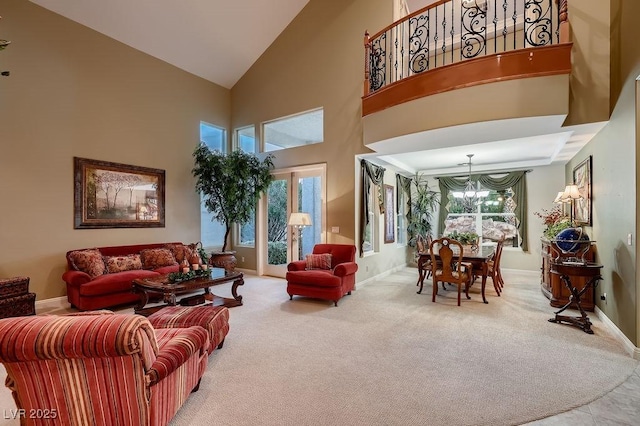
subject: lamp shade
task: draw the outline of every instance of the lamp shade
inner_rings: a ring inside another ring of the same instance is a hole
[[[564,191],[559,191],[557,195],[553,202],[554,203],[562,203],[564,200]]]
[[[577,186],[578,185],[572,184],[574,185],[568,185],[565,187],[564,194],[564,198],[563,196],[564,201],[569,201],[572,199],[581,199],[582,197]]]
[[[304,226],[308,226],[312,225],[312,221],[309,213],[297,212],[291,213],[289,218],[288,225],[301,227]]]

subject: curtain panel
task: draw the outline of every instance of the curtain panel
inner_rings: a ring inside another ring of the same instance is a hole
[[[518,221],[518,228],[520,233],[521,241],[520,246],[524,252],[528,252],[528,238],[527,231],[528,227],[527,214],[528,208],[526,178],[527,171],[515,171],[500,177],[493,177],[490,175],[471,175],[470,179],[474,182],[480,182],[483,187],[492,190],[505,190],[511,187],[514,193],[513,198],[516,204],[515,215]],[[444,224],[449,212],[447,208],[447,200],[451,191],[460,191],[464,189],[469,178],[439,177],[439,183],[442,203],[440,209],[438,221],[438,230],[444,230]]]
[[[361,182],[362,186],[360,221],[360,242],[359,240],[360,255],[362,258],[364,251],[364,247],[363,249],[366,227],[369,223],[368,210],[369,212],[369,203],[368,196],[371,190],[371,186],[378,186],[378,201],[380,206],[383,202],[382,185],[384,177],[385,168],[381,167],[362,159],[361,162]]]
[[[404,191],[407,197],[407,204],[406,202],[407,209],[406,211],[409,218],[411,215],[411,189],[412,179],[396,173],[396,188],[397,194],[400,194],[400,190]],[[402,211],[400,208],[400,198],[398,195],[396,198],[396,212],[398,213]]]

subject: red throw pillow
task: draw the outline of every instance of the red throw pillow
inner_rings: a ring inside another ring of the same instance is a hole
[[[156,269],[161,267],[168,266],[177,265],[176,260],[170,250],[165,248],[157,248],[155,249],[145,249],[140,252],[140,256],[142,264],[144,269]]]
[[[74,268],[79,271],[85,272],[93,278],[102,275],[106,272],[105,264],[102,255],[98,249],[89,249],[87,250],[80,250],[69,253],[69,258]]]
[[[174,257],[176,261],[180,264],[182,264],[182,262],[185,258],[190,264],[192,256],[197,253],[187,245],[179,244],[167,244],[166,247],[170,250]]]
[[[309,270],[318,269],[329,270],[331,269],[332,255],[328,253],[322,254],[310,254],[306,255],[306,269]]]
[[[139,254],[130,254],[132,255],[114,256],[105,256],[104,261],[108,273],[114,273],[131,270],[138,270],[142,269],[142,263],[141,258]]]

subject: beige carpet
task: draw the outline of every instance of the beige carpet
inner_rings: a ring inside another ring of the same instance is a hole
[[[456,307],[456,292],[453,285],[432,304],[430,286],[420,295],[416,294],[416,269],[407,269],[363,286],[341,300],[337,308],[330,302],[295,297],[289,301],[284,280],[249,277],[238,292],[244,296],[245,306],[231,309],[231,329],[223,348],[209,357],[209,366],[198,392],[194,392],[172,422],[171,426],[204,425],[516,425],[581,406],[603,395],[626,379],[637,365],[592,314],[595,335],[588,335],[573,327],[549,323],[553,310],[540,292],[537,275],[505,272],[507,287],[499,299],[491,289],[487,290],[488,305],[482,304],[476,287],[460,307]],[[7,388],[0,387],[0,405],[5,411],[15,408]],[[16,425],[17,421],[0,419],[0,425]],[[223,295],[229,295],[228,287],[215,287]]]
[[[519,424],[558,413],[587,403],[603,395],[626,379],[637,365],[592,314],[595,335],[588,335],[575,328],[546,322],[554,311],[539,291],[538,277],[531,274],[505,273],[507,285],[501,299],[487,289],[488,305],[482,304],[478,292],[457,308],[454,287],[432,303],[430,287],[420,295],[416,294],[416,270],[408,268],[382,280],[365,285],[342,300],[337,308],[331,303],[296,297],[289,302],[284,280],[249,278],[241,292],[246,305],[231,310],[231,329],[223,349],[213,354],[199,391],[193,394],[172,422],[173,426],[214,424],[219,425],[506,425]]]

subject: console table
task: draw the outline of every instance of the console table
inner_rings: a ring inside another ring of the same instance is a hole
[[[571,293],[563,283],[558,273],[553,271],[551,267],[554,257],[556,257],[555,249],[552,248],[553,243],[546,239],[541,239],[541,255],[542,259],[541,274],[541,291],[550,301],[551,306],[557,308],[563,307],[570,299]],[[583,309],[593,312],[595,307],[595,290],[592,288],[583,295],[581,301]],[[570,276],[572,283],[579,289],[584,288],[587,278],[582,276]],[[584,256],[587,262],[593,262],[595,257],[595,245],[591,245]],[[577,308],[574,302],[571,307]]]
[[[560,278],[563,282],[571,294],[568,302],[559,310],[555,314],[555,316],[548,321],[556,323],[566,322],[581,329],[588,334],[593,334],[591,327],[592,324],[581,304],[581,297],[590,290],[593,291],[602,277],[600,271],[603,265],[592,263],[587,263],[581,264],[580,263],[551,263],[552,272],[559,274]],[[573,303],[580,312],[581,316],[575,316],[559,315],[572,305]],[[580,277],[586,280],[584,285],[580,290],[572,281],[572,277]]]

